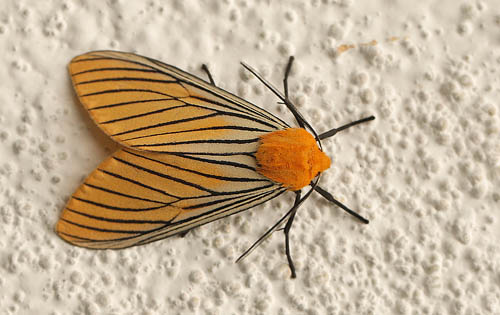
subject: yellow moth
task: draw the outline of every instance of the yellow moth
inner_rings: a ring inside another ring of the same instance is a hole
[[[299,125],[295,128],[261,108],[216,86],[206,67],[210,83],[160,61],[130,53],[111,51],[94,51],[74,58],[69,66],[72,83],[80,101],[97,125],[122,147],[99,165],[76,191],[66,205],[56,226],[57,234],[70,244],[95,249],[116,249],[145,244],[188,231],[193,228],[256,206],[287,191],[296,192],[295,202],[291,209],[238,259],[243,258],[262,242],[265,237],[282,227],[285,221],[286,251],[293,278],[296,274],[291,257],[288,236],[296,211],[313,190],[364,222],[368,221],[344,206],[318,185],[320,174],[330,166],[330,160],[321,149],[321,140],[332,136],[339,131],[375,118],[368,117],[318,135],[299,113],[288,97],[287,78],[294,58],[289,60],[284,79],[285,96],[246,64],[242,65],[265,84],[291,110]],[[300,191],[308,185],[310,189],[302,196]]]

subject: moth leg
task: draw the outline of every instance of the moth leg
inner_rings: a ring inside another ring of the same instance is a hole
[[[243,253],[236,261],[237,263],[246,257],[256,248],[268,237],[274,232],[278,230],[281,225],[287,220],[288,220],[286,225],[290,227],[286,227],[282,230],[287,230],[285,235],[288,235],[293,219],[290,222],[290,217],[292,213],[294,214],[303,202],[310,196],[314,189],[318,181],[316,181],[311,189],[301,198],[300,195],[300,191],[296,191],[296,198],[293,207],[258,239],[254,244]],[[291,257],[289,253],[289,244],[288,246],[287,255],[292,273],[292,278],[296,277],[295,270]]]
[[[363,223],[368,225],[369,221],[370,220],[368,220],[357,213],[350,209],[334,198],[331,194],[320,187],[318,186],[314,187],[315,192],[316,191],[322,196],[329,201],[333,203],[351,215],[355,217]]]
[[[296,196],[294,204],[292,208],[293,209],[294,209],[291,213],[287,222],[283,230],[285,235],[285,240],[286,254],[289,266],[291,273],[291,278],[296,278],[296,274],[295,269],[291,255],[290,250],[289,233],[294,219],[298,208],[298,206],[301,200],[301,192],[300,190],[296,192]]]
[[[201,69],[202,67],[202,69],[207,75],[210,82],[213,86],[217,86],[216,85],[210,72],[207,65],[206,64],[202,64]]]
[[[337,128],[334,128],[319,135],[319,139],[322,140],[333,136],[340,131],[344,130],[356,125],[373,120],[376,118],[372,115],[373,116],[366,117],[362,119],[357,120]]]

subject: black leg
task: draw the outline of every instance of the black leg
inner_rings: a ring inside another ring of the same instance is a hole
[[[297,212],[298,206],[297,206],[300,202],[300,197],[301,193],[300,190],[296,192],[296,196],[293,208],[295,208],[295,210],[291,213],[289,218],[284,228],[285,239],[286,253],[287,258],[289,266],[291,273],[291,278],[296,278],[296,274],[295,269],[291,255],[290,250],[289,237],[289,233],[295,216]]]
[[[297,210],[300,206],[311,194],[317,184],[317,179],[312,185],[312,189],[310,189],[301,199],[300,195],[300,191],[296,191],[296,196],[294,204],[291,209],[270,228],[249,248],[235,261],[238,262],[246,257],[256,248],[268,237],[274,232],[278,230],[281,225],[287,220],[284,230],[286,238],[286,249],[287,257],[292,274],[292,278],[296,277],[295,269],[291,258],[290,251],[289,240],[288,236],[291,226],[292,222]]]
[[[177,234],[178,236],[183,238],[188,234],[190,230],[185,230],[187,231],[183,231]]]
[[[211,84],[215,86],[216,86],[212,76],[206,64],[202,64],[202,71],[203,69],[206,73],[208,77]]]
[[[333,136],[340,131],[347,129],[358,124],[359,124],[370,121],[375,119],[375,117],[374,116],[371,116],[364,118],[347,124],[342,126],[341,127],[332,129],[319,135],[319,139],[322,140]]]
[[[285,73],[283,81],[284,87],[285,99],[289,99],[288,88],[288,79],[291,69],[294,60],[294,56],[290,56],[285,70]]]
[[[318,186],[317,186],[313,189],[316,191],[326,199],[341,208],[348,213],[353,216],[360,220],[362,223],[367,224],[370,222],[366,219],[360,215],[338,201],[328,192]]]

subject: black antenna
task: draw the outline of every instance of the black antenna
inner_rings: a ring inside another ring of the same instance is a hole
[[[284,89],[287,95],[284,95],[278,90],[269,82],[265,79],[254,69],[250,66],[241,61],[241,64],[266,86],[269,89],[284,103],[294,116],[299,126],[303,128],[307,127],[313,134],[321,149],[322,148],[319,136],[312,126],[308,123],[302,115],[297,109],[295,105],[289,100],[288,95],[288,78],[292,64],[293,64],[294,58],[295,57],[291,56],[288,61],[283,82],[285,86]]]

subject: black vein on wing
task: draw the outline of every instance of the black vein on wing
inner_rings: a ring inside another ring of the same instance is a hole
[[[97,169],[100,171],[106,174],[114,177],[131,183],[139,186],[162,194],[171,197],[175,198],[180,199],[180,197],[168,193],[163,190],[144,184],[140,182],[118,174],[102,169]]]
[[[202,156],[234,156],[241,155],[255,158],[255,153],[254,151],[250,152],[241,152],[243,151],[235,152],[198,152],[178,151],[161,151],[161,153],[170,154],[175,154],[192,155],[197,156],[195,155]]]
[[[76,77],[76,76],[88,73],[106,71],[123,71],[128,72],[126,71],[135,72],[156,73],[158,73],[159,72],[154,69],[149,68],[147,69],[141,68],[137,68],[117,67],[103,67],[101,68],[96,68],[85,70],[71,74],[72,77]]]
[[[208,189],[200,185],[183,180],[166,174],[160,173],[155,171],[136,164],[130,162],[117,157],[113,156],[113,159],[124,164],[132,167],[138,170],[163,178],[182,184],[188,186],[195,188],[199,190],[207,192],[215,195],[219,194],[218,192]]]
[[[83,216],[96,220],[108,222],[118,223],[149,224],[170,224],[171,220],[146,220],[124,219],[118,219],[106,217],[96,216],[86,213],[75,210],[68,207],[66,209],[69,211],[77,214]]]
[[[233,202],[226,204],[210,210],[205,211],[199,215],[190,217],[184,220],[180,220],[175,222],[176,225],[179,224],[203,217],[204,218],[209,218],[217,212],[221,210],[228,211],[235,208],[246,205],[251,202],[273,193],[280,190],[279,185],[274,185],[275,189],[268,190],[266,189],[259,193],[249,194],[244,194],[240,196],[233,198],[229,199],[225,199],[225,201],[233,200]]]
[[[172,152],[168,154],[179,156],[184,158],[202,162],[211,164],[215,164],[228,166],[232,166],[238,168],[248,169],[249,170],[256,171],[256,168],[248,165],[247,164],[239,163],[231,161],[219,160],[203,158],[196,157],[189,154],[177,153]]]
[[[189,122],[199,120],[215,117],[217,116],[217,113],[213,113],[209,114],[193,117],[180,119],[163,123],[155,124],[132,129],[130,129],[117,133],[110,135],[113,136],[119,136],[130,133],[147,130],[165,126],[178,124],[179,123]]]
[[[139,114],[127,116],[110,120],[106,121],[98,122],[101,124],[109,124],[123,121],[137,118],[142,117],[158,114],[163,112],[180,108],[191,107],[191,105],[187,105],[184,104],[160,109],[154,111],[141,113]]]
[[[178,221],[159,230],[164,230],[161,234],[147,233],[152,234],[151,237],[146,238],[131,246],[146,244],[155,241],[174,235],[183,231],[185,231],[228,216],[239,213],[248,209],[259,205],[269,200],[278,196],[287,190],[284,189],[280,190],[275,190],[248,198],[244,203],[238,202],[231,208],[227,209],[227,205],[202,214],[195,217],[191,217],[185,220]],[[252,203],[257,200],[261,200],[257,203]]]
[[[72,198],[80,201],[86,203],[103,208],[111,210],[126,211],[135,212],[150,211],[159,209],[164,207],[164,205],[152,207],[137,208],[133,208],[119,207],[94,201],[87,199],[74,196],[72,196]]]
[[[80,95],[80,97],[85,97],[98,95],[115,93],[130,92],[138,92],[142,93],[146,92],[171,97],[171,95],[157,91],[152,90],[148,89],[108,89],[110,90],[106,90],[89,93]]]
[[[289,128],[288,124],[283,121],[279,118],[249,102],[227,91],[220,89],[201,79],[178,68],[150,58],[142,57],[162,68],[175,73],[178,80],[193,87],[198,88],[212,95],[212,96],[221,98],[231,104],[240,108],[240,110],[244,109],[262,117],[272,121],[283,128]],[[208,84],[208,88],[193,81],[192,78]],[[231,96],[231,99],[222,94],[225,93]],[[160,72],[169,75],[169,72],[159,71]],[[146,64],[142,64],[140,65],[147,66]]]
[[[152,128],[162,127],[168,125],[191,121],[198,119],[203,119],[218,116],[232,116],[259,123],[260,124],[271,128],[271,130],[267,129],[263,129],[240,126],[227,126],[227,128],[240,128],[240,130],[249,130],[267,132],[275,130],[274,126],[262,120],[258,120],[254,117],[249,116],[238,113],[217,110],[213,108],[190,103],[183,101],[183,98],[177,98],[172,96],[171,98],[162,100],[169,101],[178,101],[184,103],[183,105],[176,105],[153,111],[114,119],[109,121],[99,122],[101,124],[107,124],[150,115],[181,108],[193,107],[211,111],[213,116],[200,116],[191,118],[191,120],[179,120],[167,122],[160,124],[142,127],[137,129],[128,130],[118,134],[112,135],[114,136],[132,132],[140,131]],[[108,108],[108,106],[116,106],[116,104],[109,105],[104,105],[92,108],[90,109],[93,110],[104,108]],[[169,134],[168,132],[166,133],[157,133],[152,135],[140,136],[141,137],[147,137],[165,134]],[[123,102],[118,105],[127,105],[131,102]]]
[[[147,138],[166,135],[170,135],[186,133],[203,131],[226,130],[235,130],[253,132],[258,132],[265,133],[270,131],[258,128],[239,126],[228,126],[224,125],[222,126],[214,126],[203,128],[189,129],[177,131],[166,132],[158,133],[147,135],[120,139],[123,141],[128,141]]]
[[[143,234],[145,232],[142,230],[135,231],[133,230],[115,230],[105,229],[93,226],[89,226],[80,224],[64,218],[60,218],[60,220],[64,221],[70,224],[86,229],[92,230],[109,233],[117,233],[132,234],[136,234],[136,238],[138,233],[139,234]],[[105,240],[109,242],[109,239]],[[99,240],[94,240],[97,241]]]
[[[253,104],[252,104],[229,92],[210,85],[206,87],[196,82],[198,80],[208,85],[209,83],[197,77],[175,67],[150,58],[139,56],[140,55],[130,54],[136,58],[144,59],[153,64],[157,67],[152,66],[148,64],[134,60],[127,59],[118,55],[111,57],[100,57],[78,60],[76,62],[98,60],[119,60],[126,63],[134,64],[146,67],[170,77],[174,77],[181,82],[199,89],[212,95],[223,99],[240,110],[248,111],[271,121],[281,127],[273,126],[278,129],[287,128],[290,126],[289,125],[277,117],[262,109]],[[226,97],[223,93],[229,94],[231,98]],[[160,70],[158,67],[164,69],[165,71]],[[195,82],[190,81],[195,78]],[[175,72],[175,76],[171,75]]]
[[[251,139],[211,139],[195,140],[183,141],[169,142],[159,143],[145,144],[131,145],[131,147],[151,147],[166,146],[170,146],[190,144],[242,144],[257,143],[261,138],[253,138]]]
[[[211,178],[225,181],[234,182],[264,182],[269,183],[270,181],[268,179],[262,178],[235,177],[222,176],[206,173],[183,167],[173,164],[151,158],[125,149],[123,151],[133,156],[140,158],[160,164],[164,166],[170,167],[187,172],[202,176],[207,178]]]
[[[83,185],[99,190],[112,194],[132,199],[148,202],[158,203],[159,204],[166,205],[168,204],[159,200],[156,200],[145,198],[140,197],[128,194],[114,190],[103,187],[85,182]]]
[[[114,77],[112,78],[106,78],[90,80],[85,81],[81,81],[75,84],[76,85],[82,85],[95,83],[120,81],[124,81],[135,82],[135,81],[142,82],[161,83],[170,84],[179,82],[175,79],[169,80],[154,79],[137,77]]]
[[[131,233],[130,231],[112,230],[101,229],[93,227],[87,227],[90,229],[110,233],[136,234],[128,237],[119,237],[111,239],[100,240],[96,239],[86,239],[66,233],[63,234],[82,240],[89,243],[105,245],[107,243],[113,245],[119,242],[123,242],[144,236],[150,234],[151,236],[125,246],[128,247],[145,244],[162,239],[213,221],[213,220],[220,219],[247,210],[248,208],[257,206],[269,200],[278,196],[283,193],[286,189],[278,189],[248,198],[245,202],[228,209],[221,207],[212,211],[211,210],[211,215],[204,214],[181,221],[176,222],[175,224],[169,223],[157,228],[147,231],[138,231]],[[83,228],[88,228],[86,227],[67,220],[63,220],[69,223],[77,225]],[[259,203],[252,203],[259,199],[261,199]],[[217,213],[212,213],[218,210],[224,210]],[[159,234],[154,234],[159,231],[163,232]],[[187,225],[181,225],[184,223],[190,223]]]
[[[116,77],[114,78],[106,78],[79,82],[77,85],[114,81],[134,81],[153,82],[169,84],[177,83],[185,89],[187,94],[194,98],[225,108],[239,111],[241,114],[241,108],[234,108],[234,104],[240,107],[243,105],[232,102],[233,107],[207,98],[191,94],[187,88],[180,84],[180,79],[175,78],[172,80],[165,80],[130,77]],[[161,95],[165,95],[165,93],[153,90],[140,89],[110,89],[112,90],[107,90],[84,94],[80,97],[99,95],[99,94],[138,91],[142,92],[157,93]],[[247,115],[253,116],[253,120],[258,118],[253,115],[256,115],[267,120],[275,117],[263,115],[263,113],[247,106],[242,106],[248,111]],[[194,87],[204,88],[203,87],[194,85],[190,82],[183,82]],[[264,123],[272,128],[276,129],[275,124]],[[173,77],[171,75],[158,71],[159,72],[169,77]],[[130,60],[119,59],[122,61],[130,62]],[[203,89],[205,91],[210,93],[211,91]],[[212,93],[213,96],[221,96]],[[140,64],[144,67],[149,65]],[[260,119],[260,123],[264,122]],[[101,107],[107,105],[102,105]],[[225,98],[226,101],[229,101]]]
[[[176,100],[175,98],[170,96],[169,98],[150,99],[144,100],[137,100],[124,102],[114,103],[105,105],[95,106],[97,107],[88,108],[89,111],[96,110],[105,109],[115,107],[123,106],[127,105],[144,103],[157,102],[167,101]]]

